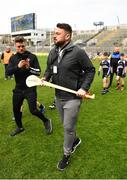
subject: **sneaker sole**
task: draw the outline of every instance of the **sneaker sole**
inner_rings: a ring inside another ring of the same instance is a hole
[[[51,109],[55,109],[57,107],[48,107]]]
[[[79,143],[75,146],[73,151],[70,153],[73,154],[74,153],[76,149],[81,143],[82,142],[80,138],[80,140]]]
[[[66,167],[62,169],[58,167],[59,163],[57,165],[57,169],[61,171],[64,171],[67,166],[68,166],[69,162],[68,162]]]
[[[25,129],[22,129],[21,131],[15,134],[10,134],[11,138],[12,137],[16,136],[25,131]]]

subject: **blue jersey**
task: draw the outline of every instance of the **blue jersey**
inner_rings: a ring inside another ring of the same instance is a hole
[[[121,56],[120,52],[113,52],[113,54],[111,56],[110,63],[111,67],[115,68],[116,70],[118,63],[118,62],[120,59],[120,54]]]

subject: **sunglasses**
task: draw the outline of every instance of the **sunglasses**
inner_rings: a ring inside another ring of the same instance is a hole
[[[21,45],[17,46],[17,48],[24,48],[26,46],[24,45]]]

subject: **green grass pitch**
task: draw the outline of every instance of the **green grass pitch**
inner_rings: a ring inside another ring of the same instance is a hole
[[[96,94],[96,100],[84,100],[81,107],[77,125],[77,134],[83,140],[80,146],[72,156],[70,165],[66,169],[65,171],[61,172],[57,170],[56,166],[62,155],[63,137],[63,128],[57,110],[51,110],[47,107],[52,103],[54,96],[54,89],[47,87],[38,87],[38,100],[46,105],[46,116],[51,118],[53,122],[53,134],[48,136],[45,134],[43,125],[39,119],[30,114],[26,101],[24,101],[23,114],[23,124],[26,131],[15,137],[10,137],[9,134],[15,127],[15,123],[12,119],[12,90],[14,87],[14,80],[4,80],[3,64],[0,64],[0,179],[33,179],[70,179],[74,178],[79,179],[127,179],[127,104],[127,81],[125,77],[125,90],[121,92],[115,90],[115,78],[109,93],[105,95],[101,95],[100,92],[102,88],[102,79],[96,75],[90,91]],[[38,57],[42,68],[42,75],[46,65],[46,57]],[[97,71],[99,66],[98,62],[94,62]]]

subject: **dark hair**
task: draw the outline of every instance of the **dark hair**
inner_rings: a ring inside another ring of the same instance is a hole
[[[124,56],[124,53],[121,53],[120,56]]]
[[[72,28],[69,24],[63,23],[59,23],[55,26],[61,29],[63,29],[71,34],[72,34]]]
[[[15,43],[18,43],[16,42],[21,43],[26,42],[26,41],[23,36],[17,36],[15,39]]]
[[[109,56],[108,52],[104,52],[103,55],[105,56]]]

